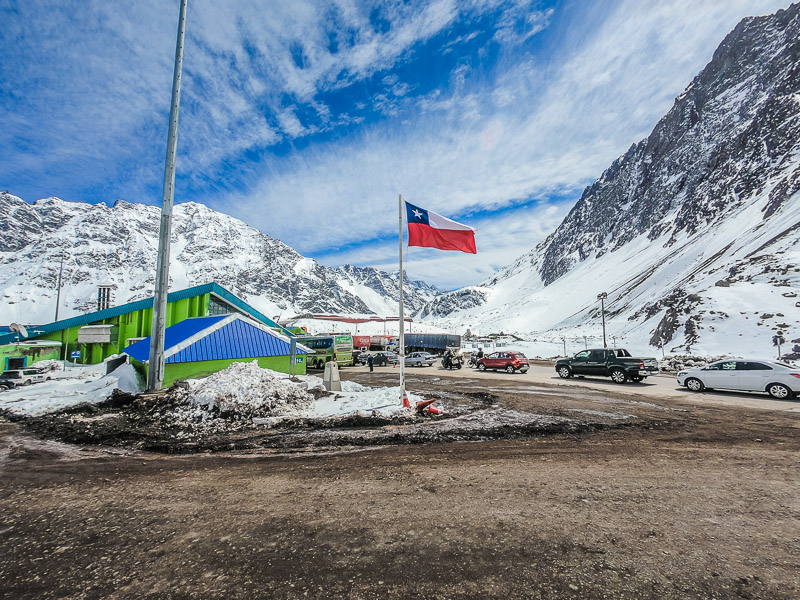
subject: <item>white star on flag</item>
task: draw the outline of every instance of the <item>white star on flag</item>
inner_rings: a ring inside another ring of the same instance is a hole
[[[412,211],[414,214],[416,218],[421,219],[422,215],[422,212],[416,209]]]

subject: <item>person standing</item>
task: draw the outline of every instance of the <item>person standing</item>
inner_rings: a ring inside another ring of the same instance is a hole
[[[369,367],[370,372],[373,372],[374,360],[374,355],[370,354],[367,359],[367,363]]]

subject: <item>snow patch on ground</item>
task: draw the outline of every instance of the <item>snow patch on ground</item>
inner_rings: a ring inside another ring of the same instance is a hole
[[[203,379],[188,380],[188,398],[191,404],[204,408],[208,411],[215,411],[224,416],[228,414],[244,417],[273,416],[304,410],[312,404],[313,396],[309,393],[307,383],[292,381],[287,375],[259,367],[254,360],[250,363],[234,363],[226,369]]]
[[[75,377],[69,377],[70,368],[58,378],[36,384],[16,388],[0,394],[0,409],[19,415],[38,416],[82,403],[95,403],[103,401],[110,397],[114,389],[134,394],[142,390],[138,375],[132,365],[124,364],[108,375],[101,375],[97,367],[104,368],[104,365],[94,365],[90,368],[74,368]]]
[[[178,436],[190,433],[223,431],[236,424],[249,424],[273,426],[281,422],[299,419],[324,419],[355,415],[390,417],[395,414],[413,414],[401,406],[399,387],[370,388],[351,381],[342,381],[342,391],[326,392],[321,378],[309,375],[292,376],[260,367],[254,360],[250,363],[235,363],[226,369],[203,379],[189,380],[167,392],[174,398],[174,407],[161,416],[168,425],[185,430]],[[407,394],[412,405],[423,398],[412,394]]]

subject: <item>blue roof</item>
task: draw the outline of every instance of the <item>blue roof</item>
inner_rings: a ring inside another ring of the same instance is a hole
[[[217,316],[190,318],[182,321],[165,329],[165,339],[164,344],[165,352],[170,348],[197,334],[225,318],[230,315],[219,315]],[[127,354],[132,357],[141,362],[147,361],[149,357],[151,338],[147,337],[134,343],[123,350]]]
[[[283,356],[290,355],[290,344],[274,332],[268,331],[254,325],[239,315],[221,315],[221,316],[187,319],[166,329],[165,336],[165,364],[218,360]],[[149,358],[150,337],[139,341],[122,351],[140,362],[146,362]],[[296,354],[307,354],[299,345]],[[181,348],[175,348],[183,344],[190,343]]]
[[[86,325],[144,309],[152,308],[153,304],[153,297],[67,319],[35,327],[36,335],[30,334],[27,339],[32,339],[47,334],[78,326]],[[209,293],[215,295],[254,319],[272,327],[277,327],[287,336],[293,337],[292,333],[280,326],[221,286],[214,282],[173,292],[168,294],[167,302],[169,303]],[[17,333],[11,333],[0,336],[0,346],[17,341]]]

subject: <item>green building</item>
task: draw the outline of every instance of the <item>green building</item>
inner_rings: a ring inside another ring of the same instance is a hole
[[[163,384],[166,388],[179,379],[195,379],[204,377],[225,369],[235,362],[257,362],[260,367],[285,373],[306,374],[306,357],[310,350],[271,328],[240,314],[230,314],[186,319],[165,329],[164,357],[165,361]],[[146,379],[149,366],[150,338],[145,338],[124,349],[134,366]]]
[[[150,336],[152,324],[153,297],[39,326],[29,328],[24,338],[18,332],[0,335],[0,365],[4,369],[25,367],[41,360],[59,358],[82,364],[100,363],[110,356],[121,353],[123,349],[144,338]],[[170,326],[189,318],[233,314],[240,314],[290,337],[292,334],[219,285],[214,282],[173,292],[168,295],[166,326]]]

